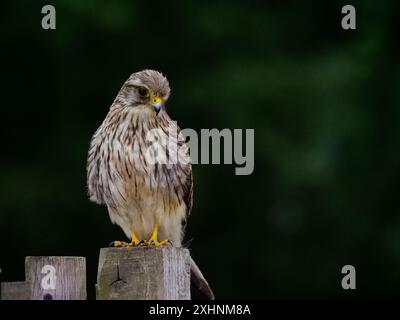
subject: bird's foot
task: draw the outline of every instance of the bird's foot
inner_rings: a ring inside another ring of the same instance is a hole
[[[110,247],[134,247],[141,246],[145,245],[145,241],[141,240],[143,241],[133,241],[129,242],[119,241],[114,241],[110,243]]]
[[[113,247],[133,247],[142,246],[146,245],[146,242],[143,240],[139,240],[135,232],[132,229],[131,234],[131,242],[128,243],[123,241],[114,241],[110,243],[110,246]]]
[[[163,246],[168,244],[172,246],[172,242],[171,241],[167,239],[160,241],[158,241],[158,226],[156,223],[153,228],[152,234],[150,238],[146,243],[147,246],[154,246],[158,247]]]
[[[166,245],[168,245],[172,246],[172,242],[168,239],[167,239],[160,241],[156,240],[158,239],[151,239],[146,242],[146,244],[149,246],[154,246],[158,247]]]

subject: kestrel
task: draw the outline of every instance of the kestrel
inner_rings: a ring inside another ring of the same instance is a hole
[[[104,121],[92,137],[87,162],[87,181],[90,200],[107,206],[111,221],[121,227],[131,242],[113,241],[114,246],[128,246],[148,245],[161,246],[168,243],[181,248],[185,224],[192,207],[193,183],[189,149],[185,143],[185,139],[175,121],[171,120],[166,111],[165,104],[169,97],[170,91],[168,80],[159,72],[152,70],[144,70],[131,75],[123,85],[113,103]],[[191,259],[191,284],[203,297],[214,299],[213,292],[195,262]]]
[[[131,75],[121,88],[104,121],[92,137],[87,161],[87,180],[90,199],[97,203],[106,205],[112,222],[120,226],[131,241],[130,243],[115,241],[114,246],[135,246],[141,244],[158,246],[170,243],[177,247],[181,246],[185,221],[192,208],[192,170],[189,153],[183,136],[175,121],[171,120],[166,111],[165,104],[169,97],[170,91],[168,80],[159,72],[152,70],[145,70]],[[149,150],[155,141],[162,141],[166,139],[171,142],[166,145],[159,143],[158,153],[166,152],[167,160],[173,160],[172,154],[178,154],[174,161],[156,162],[149,158]]]

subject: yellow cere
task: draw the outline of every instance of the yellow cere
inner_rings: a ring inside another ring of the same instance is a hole
[[[153,105],[157,105],[161,104],[162,100],[160,97],[156,96],[157,97],[153,97],[151,100],[151,102]]]

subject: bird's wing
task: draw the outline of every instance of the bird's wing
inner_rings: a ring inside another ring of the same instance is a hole
[[[187,209],[186,214],[188,217],[190,214],[192,209],[193,201],[193,183],[192,168],[190,163],[189,167],[187,179],[185,187],[184,187],[186,191],[184,195],[184,201]]]
[[[181,172],[183,177],[180,179],[181,183],[181,187],[183,192],[183,199],[186,206],[186,218],[190,215],[192,209],[193,201],[193,182],[192,167],[190,158],[189,149],[187,145],[184,137],[181,131],[178,126],[178,142],[179,150],[180,156],[179,154],[179,159],[183,159],[185,161],[182,163],[178,163]]]
[[[100,127],[95,133],[92,138],[88,154],[87,165],[87,181],[88,193],[91,201],[100,204],[105,204],[103,185],[100,183],[101,179],[101,169],[102,163],[101,152],[101,148],[103,141],[102,127]]]

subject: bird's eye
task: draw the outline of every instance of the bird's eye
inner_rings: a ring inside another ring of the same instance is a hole
[[[138,94],[142,97],[149,97],[149,93],[148,89],[147,89],[143,87],[139,87],[138,90]]]

